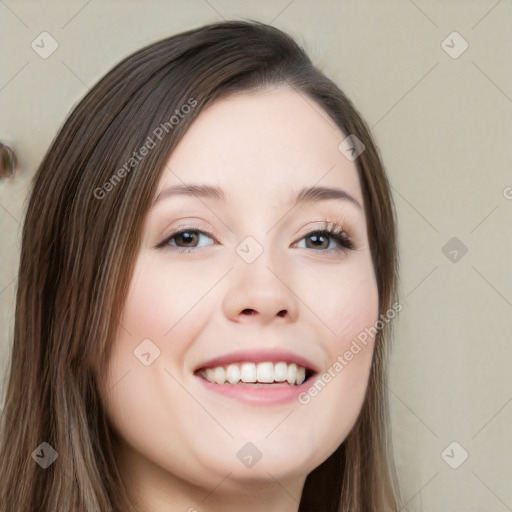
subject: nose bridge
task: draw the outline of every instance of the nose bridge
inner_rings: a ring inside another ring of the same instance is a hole
[[[254,266],[257,268],[268,266],[275,269],[278,265],[279,253],[278,240],[277,236],[278,232],[274,210],[268,205],[265,209],[266,215],[261,213],[261,206],[256,202],[253,206],[249,199],[244,206],[244,213],[243,218],[239,218],[237,224],[237,234],[243,237],[239,243],[234,248],[239,260],[235,264],[241,264],[242,269],[245,266],[249,269]]]
[[[237,246],[236,251],[239,260],[235,264],[240,281],[250,283],[252,288],[259,293],[269,294],[274,294],[278,291],[282,292],[281,288],[284,286],[285,272],[282,268],[282,258],[279,257],[279,248],[275,246],[275,243],[270,235],[266,237],[260,242],[254,237],[250,235],[243,239],[241,243]]]
[[[249,235],[244,238],[235,249],[236,253],[233,272],[230,280],[230,284],[224,299],[225,314],[232,318],[236,318],[240,315],[250,313],[268,321],[278,316],[294,318],[297,310],[296,299],[287,283],[289,276],[284,263],[284,259],[280,257],[279,248],[274,246],[274,239],[270,236],[262,237],[262,241],[257,240],[255,236]]]

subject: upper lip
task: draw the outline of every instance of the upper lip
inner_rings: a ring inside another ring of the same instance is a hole
[[[247,349],[232,352],[210,359],[201,363],[196,367],[195,372],[207,368],[212,368],[218,366],[225,366],[232,363],[243,362],[252,362],[256,363],[263,362],[281,362],[294,363],[305,368],[305,369],[315,373],[320,372],[315,364],[304,357],[287,350],[281,349]]]

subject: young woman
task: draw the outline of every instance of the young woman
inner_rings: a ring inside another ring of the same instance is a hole
[[[314,67],[302,49],[286,34],[262,23],[233,21],[209,25],[156,42],[123,60],[100,81],[75,108],[51,146],[35,176],[24,225],[16,305],[14,341],[2,421],[0,512],[214,511],[321,512],[398,511],[400,507],[391,451],[386,392],[386,365],[392,321],[400,307],[396,300],[398,266],[394,209],[387,178],[366,124],[339,88]]]

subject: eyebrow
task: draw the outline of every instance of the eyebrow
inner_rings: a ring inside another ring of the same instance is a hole
[[[357,207],[362,210],[360,203],[351,195],[345,191],[340,189],[325,187],[305,187],[297,192],[296,194],[291,196],[290,203],[294,206],[305,203],[330,200],[344,200],[353,204]],[[223,190],[217,187],[207,185],[193,184],[185,184],[183,185],[177,185],[166,188],[159,193],[153,203],[153,207],[161,200],[176,196],[196,196],[213,199],[220,201],[226,201],[226,196]]]

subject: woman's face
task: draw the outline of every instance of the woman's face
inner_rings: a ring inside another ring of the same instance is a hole
[[[345,137],[318,104],[286,87],[252,94],[241,94],[220,100],[201,113],[172,154],[158,184],[157,197],[146,219],[143,237],[113,352],[104,396],[110,422],[122,440],[118,453],[126,480],[146,495],[163,489],[205,496],[214,489],[217,496],[248,487],[260,491],[278,480],[291,496],[299,497],[306,476],[341,444],[355,423],[365,395],[373,351],[373,337],[362,343],[356,338],[378,320],[378,295],[367,235],[362,193],[355,164],[338,149]],[[335,236],[318,232],[339,226],[354,248],[346,248]],[[309,193],[296,203],[301,190],[315,187],[335,189],[337,193]],[[216,188],[218,192],[187,192],[184,185]],[[304,372],[310,377],[301,385]]]

